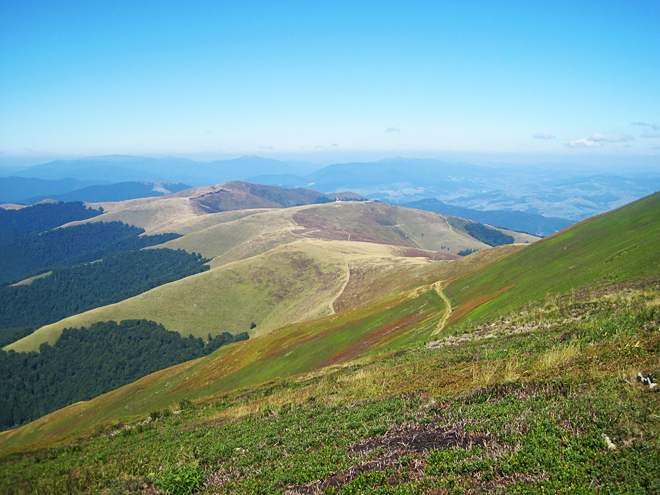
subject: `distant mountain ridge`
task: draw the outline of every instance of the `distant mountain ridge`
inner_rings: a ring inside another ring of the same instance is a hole
[[[45,195],[28,198],[25,202],[28,204],[34,204],[47,199],[68,202],[78,201],[87,203],[114,202],[149,197],[155,197],[178,192],[190,188],[190,186],[185,184],[159,181],[132,181],[106,185],[94,185],[56,195]]]
[[[444,203],[434,198],[430,198],[402,204],[400,206],[429,211],[468,219],[487,224],[520,232],[524,232],[543,237],[552,234],[570,226],[573,222],[562,218],[554,217],[547,217],[537,214],[518,211],[495,210],[487,211],[476,210]]]

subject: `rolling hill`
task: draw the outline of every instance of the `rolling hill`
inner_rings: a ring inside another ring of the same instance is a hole
[[[108,211],[96,220],[121,220],[147,228],[147,233],[174,232],[183,236],[154,248],[181,249],[210,258],[210,271],[169,284],[107,307],[97,308],[43,327],[26,337],[8,346],[7,350],[36,351],[43,342],[54,343],[65,327],[86,326],[109,319],[152,319],[185,336],[205,337],[227,331],[234,334],[250,330],[251,335],[272,331],[286,324],[323,316],[335,311],[334,302],[346,287],[352,287],[351,278],[363,277],[367,286],[385,278],[393,289],[421,265],[454,259],[459,251],[484,249],[490,247],[471,236],[466,229],[474,223],[457,218],[372,202],[338,202],[243,212],[206,213],[198,208],[195,216],[170,215],[172,199],[193,202],[201,196],[199,190],[180,192],[178,198],[167,197],[103,205]],[[533,236],[505,231],[518,242],[534,242]],[[252,186],[239,183],[237,196],[244,198]],[[292,197],[298,199],[304,194],[313,199],[315,193],[294,191]],[[369,297],[379,297],[377,293],[352,298],[362,303]],[[252,188],[272,195],[274,189],[286,200],[276,188]],[[159,212],[157,224],[146,218],[155,211]],[[248,328],[253,321],[258,326],[253,330]],[[215,189],[228,191],[227,185]],[[148,220],[140,224],[138,217]]]
[[[249,284],[277,287],[276,277],[292,271],[304,279],[305,268],[316,274],[301,284],[317,295],[296,310],[311,317],[279,326],[276,331],[255,331],[249,340],[225,346],[208,356],[163,370],[92,400],[68,406],[20,428],[0,434],[0,449],[9,453],[1,461],[6,488],[52,484],[54,492],[114,489],[243,493],[247,490],[287,493],[435,491],[565,491],[578,486],[610,487],[617,493],[654,493],[658,477],[658,389],[650,386],[659,369],[660,278],[660,193],[611,212],[588,220],[528,246],[519,244],[486,249],[451,262],[438,263],[412,243],[437,242],[431,226],[447,225],[450,233],[462,238],[461,225],[439,216],[416,224],[405,209],[371,203],[311,205],[282,210],[281,226],[296,222],[289,241],[267,249],[244,247],[252,242],[227,233],[233,222],[255,221],[257,236],[282,233],[282,227],[266,230],[271,209],[211,226],[195,219],[192,224],[202,227],[171,243],[195,234],[214,259],[211,271],[186,279],[189,283],[205,276],[250,278]],[[281,314],[297,304],[295,283],[286,298],[292,305],[275,308],[271,314]],[[222,256],[243,245],[234,262]],[[219,250],[213,240],[233,238]],[[250,297],[266,302],[263,292]]]

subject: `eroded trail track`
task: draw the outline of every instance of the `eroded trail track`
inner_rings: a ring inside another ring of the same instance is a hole
[[[440,333],[444,328],[452,312],[452,307],[450,301],[443,291],[441,286],[443,281],[438,281],[433,284],[433,287],[437,294],[441,297],[444,302],[446,306],[444,313],[436,328],[431,335],[436,335]]]

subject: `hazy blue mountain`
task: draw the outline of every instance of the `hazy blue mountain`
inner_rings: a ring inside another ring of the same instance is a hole
[[[220,160],[209,162],[199,162],[187,159],[173,157],[159,158],[112,155],[73,160],[58,160],[35,166],[26,169],[16,175],[23,177],[32,177],[51,180],[67,178],[74,178],[80,180],[94,180],[114,183],[132,181],[163,181],[187,183],[196,186],[206,186],[234,180],[243,180],[256,175],[290,173],[297,174],[309,172],[318,167],[312,164],[301,162],[287,162],[254,156],[249,156],[228,160]]]
[[[300,176],[291,174],[278,174],[274,175],[259,175],[251,177],[244,181],[254,184],[268,185],[271,186],[287,188],[296,188],[308,186],[306,179]]]
[[[0,178],[0,204],[13,203],[17,203],[24,204],[25,199],[33,196],[55,194],[62,194],[92,185],[93,181],[82,181],[69,178],[58,180],[48,180],[35,178],[13,177]]]
[[[482,211],[450,205],[433,198],[429,198],[413,202],[400,204],[401,206],[450,215],[472,220],[493,226],[540,236],[547,236],[570,226],[574,222],[562,218],[552,217],[547,217],[537,214],[518,211],[493,210],[489,211]]]
[[[141,181],[139,182],[124,182],[107,185],[95,185],[58,195],[47,195],[30,198],[25,202],[29,204],[34,204],[46,199],[53,199],[59,201],[78,201],[92,203],[121,201],[140,198],[160,196],[166,194],[178,192],[190,188],[188,185],[179,183],[158,182],[150,181]]]

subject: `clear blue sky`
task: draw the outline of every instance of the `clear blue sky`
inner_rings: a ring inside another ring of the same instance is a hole
[[[365,1],[300,2],[266,1],[62,1],[0,0],[0,159],[118,154],[211,158],[249,154],[287,158],[426,156],[536,157],[540,160],[568,161],[586,156],[625,160],[656,155],[660,169],[660,4],[657,0],[577,2]]]

